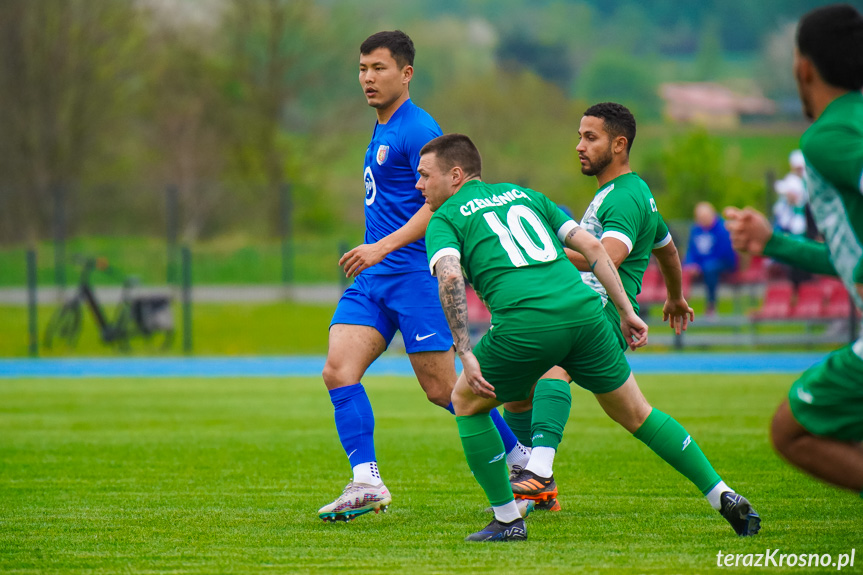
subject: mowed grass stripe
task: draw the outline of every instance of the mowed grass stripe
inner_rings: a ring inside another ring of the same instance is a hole
[[[388,514],[367,515],[347,524],[323,524],[315,510],[339,494],[351,472],[336,436],[331,404],[320,379],[53,379],[3,380],[0,393],[0,573],[270,573],[335,572],[392,573],[483,573],[526,570],[541,573],[697,573],[717,571],[716,553],[760,553],[778,547],[785,553],[862,553],[863,506],[854,496],[820,485],[783,464],[768,447],[768,420],[792,381],[793,376],[643,376],[639,378],[649,401],[678,419],[699,443],[727,483],[749,497],[764,518],[762,535],[741,540],[686,480],[604,415],[588,393],[576,389],[572,413],[555,466],[563,512],[534,514],[528,521],[529,541],[522,544],[466,544],[461,539],[491,519],[481,511],[487,503],[465,464],[453,417],[427,402],[413,378],[375,377],[364,381],[375,409],[377,450],[382,474],[395,498]]]

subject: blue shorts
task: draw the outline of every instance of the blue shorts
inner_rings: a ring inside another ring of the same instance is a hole
[[[453,344],[453,339],[439,300],[437,280],[427,270],[395,275],[374,275],[361,273],[341,297],[330,325],[339,324],[361,325],[373,327],[379,331],[389,346],[397,330],[401,331],[407,353],[430,351],[447,351]]]

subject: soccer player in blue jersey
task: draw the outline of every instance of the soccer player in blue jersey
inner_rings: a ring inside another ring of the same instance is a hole
[[[318,511],[324,521],[347,520],[371,511],[385,510],[392,500],[378,470],[373,437],[374,417],[369,399],[360,381],[368,367],[385,351],[398,329],[401,333],[414,371],[430,402],[452,411],[450,398],[456,378],[452,334],[439,304],[437,282],[428,272],[424,235],[431,213],[416,185],[420,148],[443,132],[433,118],[410,100],[409,85],[413,75],[414,46],[410,38],[402,31],[383,31],[368,37],[360,47],[359,81],[369,105],[376,109],[377,121],[365,155],[364,172],[366,229],[364,243],[345,253],[339,261],[347,276],[357,278],[341,297],[330,326],[328,352],[322,376],[334,407],[337,433],[353,469],[353,478],[340,496]],[[498,413],[495,420],[506,446],[509,464],[525,464],[529,452],[519,444]]]

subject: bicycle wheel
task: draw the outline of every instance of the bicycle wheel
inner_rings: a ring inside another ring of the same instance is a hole
[[[81,308],[80,304],[76,299],[65,303],[57,310],[55,311],[46,328],[43,341],[44,348],[51,349],[55,341],[60,341],[64,343],[69,347],[75,347],[79,339],[81,328]]]
[[[127,302],[121,302],[118,306],[114,321],[110,327],[110,334],[109,341],[116,346],[119,351],[128,352],[131,350],[130,339],[136,335],[136,331],[130,308]]]
[[[166,351],[171,348],[174,340],[174,329],[169,330],[160,330],[152,333],[147,336],[148,341],[152,347],[159,351]]]

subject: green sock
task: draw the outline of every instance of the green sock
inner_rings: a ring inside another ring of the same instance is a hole
[[[682,426],[672,417],[654,408],[646,420],[633,435],[642,441],[664,460],[693,483],[705,496],[721,479],[696,443]]]
[[[488,413],[466,416],[456,416],[459,433],[468,464],[475,478],[485,492],[492,506],[498,506],[503,505],[513,500],[513,495],[509,480],[509,476],[506,463],[503,442]]]
[[[541,379],[537,384],[534,392],[532,430],[532,447],[548,447],[556,449],[561,441],[565,425],[569,417],[572,398],[569,384],[563,380],[555,379]]]
[[[527,447],[532,447],[531,434],[532,409],[522,412],[510,412],[504,408],[503,413],[503,418],[521,444]]]

